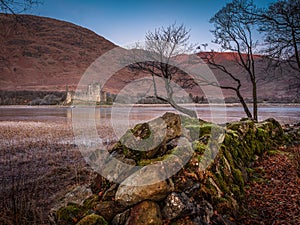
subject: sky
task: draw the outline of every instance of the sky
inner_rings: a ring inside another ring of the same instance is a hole
[[[42,4],[26,13],[53,18],[70,22],[89,29],[102,36],[115,44],[124,47],[129,46],[137,42],[144,40],[145,33],[161,26],[167,26],[175,23],[179,25],[183,23],[190,32],[190,42],[199,45],[207,43],[208,45],[207,50],[216,49],[216,45],[212,44],[213,36],[210,31],[214,26],[208,22],[210,18],[227,3],[231,0],[124,0],[120,1],[110,0],[105,1],[99,0],[44,0]],[[253,0],[259,6],[265,6],[276,0]]]

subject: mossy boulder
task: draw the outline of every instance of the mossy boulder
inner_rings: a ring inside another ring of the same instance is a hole
[[[158,163],[154,165],[149,167],[145,167],[139,171],[133,174],[129,177],[119,186],[115,196],[116,201],[122,205],[127,207],[136,204],[145,200],[149,200],[158,201],[164,199],[173,189],[172,185],[169,184],[161,174],[161,168]]]
[[[93,195],[85,200],[81,205],[79,204],[73,203],[71,202],[67,204],[68,205],[62,207],[55,213],[56,215],[55,223],[54,224],[64,225],[68,225],[75,224],[84,217],[90,214],[90,211],[94,209],[99,201],[99,196],[95,195]]]
[[[73,224],[83,217],[83,216],[87,215],[89,210],[93,208],[99,200],[99,196],[93,194],[90,188],[85,185],[79,185],[73,189],[68,192],[57,204],[57,205],[52,208],[49,213],[49,219],[52,224],[63,224],[61,225],[69,224]]]
[[[145,160],[159,158],[159,157],[164,158],[164,156],[170,153],[177,145],[176,141],[180,138],[183,137],[191,141],[195,141],[200,140],[204,145],[207,144],[209,139],[219,135],[220,132],[224,132],[223,128],[217,125],[193,118],[189,118],[189,117],[172,113],[166,113],[161,117],[145,123],[138,124],[133,128],[128,130],[120,139],[120,140],[113,148],[110,152],[116,152],[119,154],[123,155],[127,158],[132,159],[139,165],[141,160]],[[199,145],[193,147],[199,150]]]
[[[74,224],[82,217],[83,217],[84,213],[83,207],[77,204],[73,203],[69,203],[67,206],[63,207],[57,211],[56,216],[57,214],[57,224],[65,225],[69,225]]]
[[[77,223],[76,225],[108,225],[107,221],[101,216],[95,214],[91,214],[87,216],[86,216]]]

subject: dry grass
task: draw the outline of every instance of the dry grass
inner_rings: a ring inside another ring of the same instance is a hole
[[[72,128],[70,124],[65,123],[39,122],[27,121],[29,122],[0,122],[0,207],[0,224],[19,224],[17,225],[37,224],[41,225],[48,224],[47,217],[48,212],[58,198],[63,196],[68,188],[78,183],[88,182],[90,171],[88,167],[83,160],[79,151],[73,144]]]

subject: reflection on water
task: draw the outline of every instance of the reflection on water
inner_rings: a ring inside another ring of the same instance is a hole
[[[165,106],[153,106],[149,105],[145,106],[123,107],[116,106],[110,107],[103,107],[89,108],[90,110],[94,110],[95,116],[89,119],[92,119],[96,121],[107,121],[114,120],[116,124],[125,120],[129,121],[129,125],[142,121],[147,121],[157,117],[167,112],[176,112],[176,110],[171,107]],[[0,107],[0,121],[8,120],[9,121],[43,121],[72,122],[72,111],[76,108],[66,107],[51,107],[13,106],[6,106],[4,107]],[[226,114],[224,114],[224,109],[221,107],[205,105],[196,105],[196,108],[199,118],[209,121],[214,121],[220,123],[232,121],[236,121],[245,116],[242,107],[238,105],[227,105],[226,110]],[[276,119],[281,123],[296,123],[300,122],[300,105],[261,105],[259,108],[259,120],[263,120],[272,117]],[[82,114],[83,120],[88,119],[83,115]]]

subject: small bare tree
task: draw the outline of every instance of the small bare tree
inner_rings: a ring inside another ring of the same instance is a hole
[[[241,80],[239,78],[234,72],[229,71],[229,68],[216,62],[214,53],[202,54],[202,58],[214,69],[217,69],[223,72],[233,83],[229,86],[220,86],[220,88],[234,90],[241,103],[248,118],[258,121],[257,95],[256,59],[255,61],[254,52],[258,42],[254,40],[254,36],[256,17],[253,15],[256,8],[252,3],[252,1],[242,0],[233,0],[232,2],[227,4],[212,17],[210,21],[214,26],[212,32],[215,38],[213,42],[219,44],[222,50],[222,51],[231,52],[234,56],[232,61],[243,71],[246,77],[251,82],[252,91],[253,111],[252,114],[242,95],[240,90],[242,86]],[[246,12],[253,12],[249,13]]]
[[[142,46],[138,44],[135,47],[135,53],[129,57],[134,58],[134,63],[130,65],[131,70],[142,71],[151,75],[154,92],[155,97],[160,100],[171,105],[171,106],[179,111],[192,117],[197,117],[196,111],[194,111],[178,105],[174,99],[174,94],[176,89],[176,85],[178,85],[182,88],[189,88],[194,86],[195,84],[194,80],[186,73],[179,69],[180,60],[177,60],[184,54],[189,52],[194,49],[193,45],[189,44],[189,39],[190,37],[189,32],[184,25],[178,25],[174,24],[167,27],[162,27],[154,30],[153,32],[149,31],[145,37],[145,44]],[[156,78],[162,79],[164,83],[164,87],[166,95],[159,94]],[[178,62],[178,66],[173,64]]]

